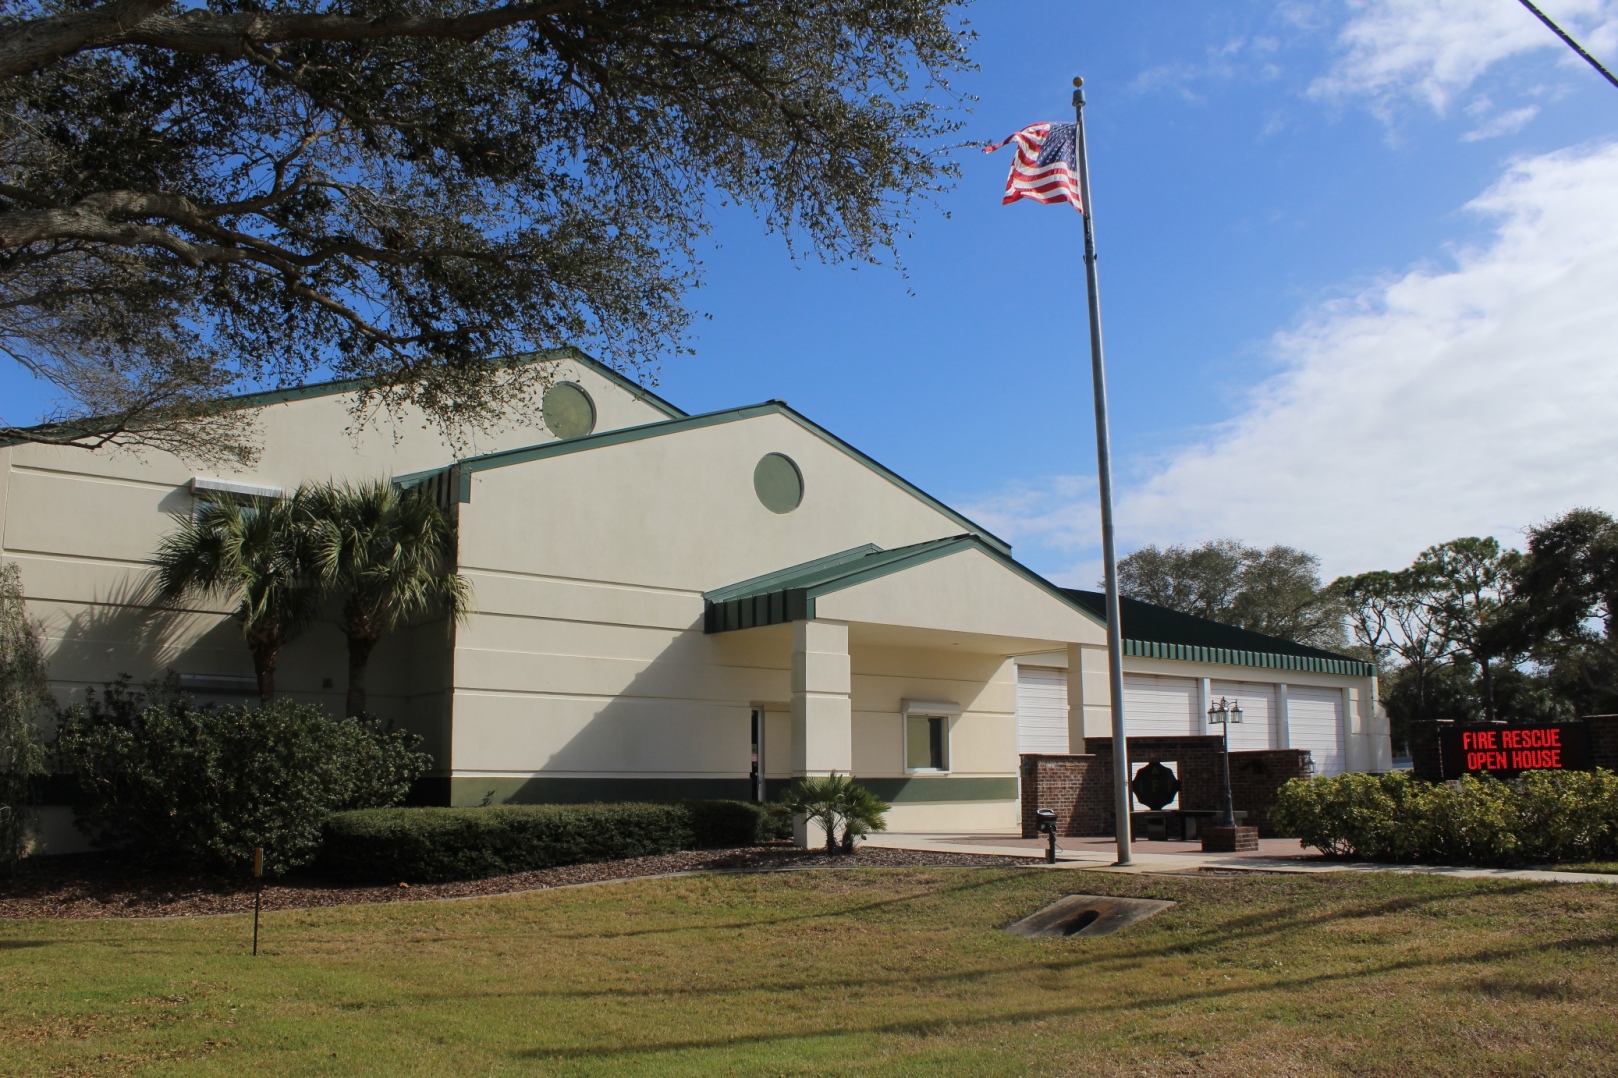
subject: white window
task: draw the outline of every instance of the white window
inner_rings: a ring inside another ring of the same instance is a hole
[[[906,772],[947,772],[949,768],[949,735],[952,718],[960,713],[959,705],[951,703],[939,703],[905,700],[903,706],[904,759]]]
[[[948,771],[948,717],[917,714],[906,715],[906,771]]]

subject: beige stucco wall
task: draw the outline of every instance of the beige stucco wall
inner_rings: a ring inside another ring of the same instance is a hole
[[[470,473],[470,501],[458,505],[461,566],[473,584],[475,610],[463,626],[425,625],[384,640],[375,654],[371,683],[375,710],[421,733],[447,770],[498,792],[533,777],[746,779],[751,709],[766,710],[766,773],[776,780],[790,778],[792,633],[789,625],[712,636],[702,633],[703,591],[870,542],[893,548],[960,533],[962,523],[784,415],[772,414]],[[56,690],[64,698],[125,671],[142,680],[170,668],[187,673],[249,676],[252,664],[225,603],[156,614],[147,606],[147,562],[175,515],[191,511],[190,479],[199,474],[281,488],[332,478],[355,480],[429,470],[450,463],[456,451],[415,422],[350,438],[344,399],[315,397],[262,408],[263,460],[237,475],[196,468],[165,454],[105,456],[33,446],[0,449],[0,555],[21,565],[32,611],[45,624]],[[850,643],[851,768],[862,777],[905,781],[900,710],[904,698],[956,702],[962,711],[950,721],[951,778],[1016,782],[1014,651],[1076,639],[1099,640],[1100,627],[980,551],[919,567],[912,578],[851,590],[843,601],[856,621]],[[330,622],[315,626],[283,653],[277,682],[284,692],[339,708],[346,685],[346,651]],[[889,825],[918,830],[1008,830],[1017,826],[1014,796],[944,803],[898,800]],[[772,514],[754,495],[753,467],[768,451],[791,455],[805,476],[805,500],[794,513]],[[598,431],[667,418],[583,366],[560,374],[586,385],[598,405]],[[480,453],[535,444],[549,436],[531,420],[475,445]],[[888,626],[881,636],[861,635],[865,624]]]
[[[870,542],[890,548],[961,533],[960,524],[784,415],[770,414],[473,473],[470,503],[461,507],[463,564],[523,576],[641,586],[696,594]],[[764,508],[753,491],[753,471],[761,455],[777,451],[793,458],[805,476],[804,501],[794,512],[779,515]]]
[[[1089,616],[1055,598],[1045,589],[1013,572],[987,552],[967,547],[961,551],[824,596],[816,601],[816,616],[851,622],[894,623],[949,632],[990,634],[1013,639],[1043,638],[1105,645],[1105,628]]]
[[[0,448],[0,556],[19,565],[30,608],[45,628],[54,690],[63,700],[126,672],[141,681],[174,669],[184,673],[247,676],[253,672],[248,654],[225,603],[193,602],[181,611],[155,614],[149,608],[147,563],[176,516],[193,509],[190,480],[199,476],[291,490],[303,482],[381,478],[442,467],[459,456],[551,441],[538,414],[518,415],[493,434],[475,436],[458,451],[412,409],[351,435],[350,394],[289,400],[255,409],[262,454],[256,465],[236,471],[191,463],[164,452],[97,452],[29,444]],[[450,673],[445,627],[431,625],[383,640],[374,655],[371,681],[374,710],[419,729],[436,749],[447,748],[446,704]],[[340,709],[346,685],[346,650],[335,624],[316,625],[282,654],[277,686],[296,696]],[[552,377],[581,384],[597,403],[598,431],[666,419],[663,411],[629,393],[585,363],[557,361]]]
[[[891,548],[960,533],[960,523],[785,416],[772,414],[472,473],[469,501],[460,506],[461,556],[480,597],[478,610],[456,636],[454,766],[456,775],[508,791],[520,779],[682,778],[743,780],[748,776],[751,708],[766,710],[765,769],[771,779],[791,776],[791,629],[783,625],[712,635],[702,633],[703,592],[870,542]],[[862,622],[915,626],[915,637],[850,638],[852,770],[861,777],[903,779],[901,700],[955,701],[963,708],[951,725],[952,776],[1016,779],[1015,675],[1006,651],[983,651],[984,632],[1098,637],[1100,627],[985,555],[969,551],[897,575],[898,589],[851,589]],[[1016,826],[1015,798],[938,807],[900,801],[895,806],[895,827],[1006,829]],[[791,514],[771,513],[753,490],[753,467],[769,451],[788,454],[805,475],[805,499]],[[951,647],[928,630],[961,629],[971,648]],[[952,620],[939,597],[968,606],[979,616]]]

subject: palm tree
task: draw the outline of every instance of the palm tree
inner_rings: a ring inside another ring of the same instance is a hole
[[[343,597],[340,625],[347,637],[349,662],[346,713],[357,717],[366,710],[368,662],[380,637],[402,626],[443,611],[459,621],[469,608],[470,590],[466,580],[455,572],[454,531],[449,517],[432,499],[412,490],[402,492],[389,482],[377,481],[358,485],[334,484],[309,490],[306,501],[312,557],[324,588]]]
[[[802,778],[786,792],[782,800],[792,811],[820,824],[826,834],[826,853],[852,852],[856,837],[885,829],[885,814],[890,806],[865,787],[847,777],[834,772],[827,776]],[[840,844],[838,837],[838,823],[844,827]]]
[[[843,853],[853,853],[855,839],[886,828],[885,814],[891,806],[866,787],[851,781],[837,802],[837,814],[841,817],[843,824],[841,847]]]
[[[309,563],[300,491],[291,498],[254,497],[241,502],[228,495],[206,495],[191,517],[176,515],[177,530],[163,540],[154,559],[160,599],[171,604],[189,596],[240,597],[235,614],[252,655],[260,697],[267,702],[275,695],[274,679],[279,652],[317,615],[323,594]]]
[[[849,780],[833,772],[826,777],[803,777],[783,795],[783,801],[791,811],[821,825],[826,837],[826,852],[835,854],[837,850],[836,826],[838,803]]]

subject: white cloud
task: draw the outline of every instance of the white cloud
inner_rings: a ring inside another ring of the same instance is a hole
[[[1403,100],[1418,99],[1442,115],[1453,101],[1496,63],[1523,53],[1546,49],[1561,50],[1564,62],[1584,64],[1520,4],[1509,0],[1351,0],[1352,15],[1338,35],[1339,58],[1330,71],[1311,85],[1312,96],[1339,101],[1366,101],[1386,119]],[[1539,0],[1539,7],[1588,47],[1598,51],[1618,41],[1618,3],[1613,0]]]
[[[1122,547],[1229,536],[1260,543],[1285,542],[1319,553],[1329,573],[1405,565],[1423,546],[1460,535],[1491,534],[1512,542],[1522,527],[1579,504],[1618,510],[1618,199],[1618,142],[1522,159],[1466,208],[1494,225],[1486,242],[1453,252],[1444,267],[1420,266],[1315,309],[1272,342],[1280,372],[1259,386],[1234,418],[1166,456],[1121,495],[1117,512]],[[1092,483],[1060,479],[1025,485],[976,507],[988,526],[1076,565],[1061,577],[1093,576],[1097,527]]]
[[[1255,541],[1292,543],[1320,553],[1333,571],[1398,566],[1427,544],[1464,534],[1510,535],[1527,524],[1579,504],[1618,506],[1618,206],[1618,143],[1520,160],[1467,208],[1497,224],[1490,242],[1457,252],[1448,269],[1419,268],[1322,307],[1274,343],[1284,371],[1258,388],[1239,417],[1170,457],[1148,481],[1125,495],[1119,509],[1120,528],[1135,543],[1232,535]]]
[[[1484,121],[1476,128],[1462,135],[1462,141],[1471,142],[1512,134],[1526,126],[1540,111],[1538,106],[1526,106],[1498,114]]]
[[[1033,482],[1018,483],[1001,492],[961,506],[963,512],[972,520],[1015,545],[1028,544],[1065,551],[1083,550],[1098,542],[1099,506],[1096,477],[1056,476]]]

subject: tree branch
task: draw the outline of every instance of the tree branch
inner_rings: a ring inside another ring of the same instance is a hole
[[[174,18],[156,13],[167,5],[166,0],[118,0],[87,12],[28,20],[16,26],[0,45],[0,78],[17,77],[84,51],[142,45],[184,53],[240,58],[246,45],[308,40],[351,42],[396,38],[430,38],[472,41],[509,26],[538,21],[581,7],[582,0],[510,4],[460,16],[389,15],[369,17],[334,14],[286,14],[259,12],[217,13],[194,9]]]

